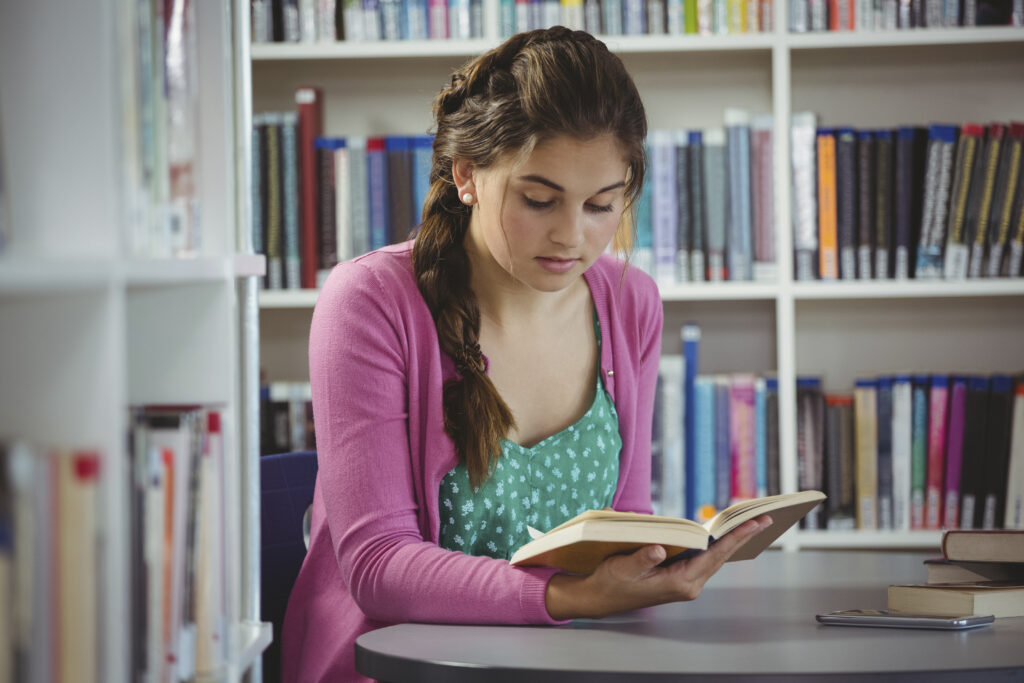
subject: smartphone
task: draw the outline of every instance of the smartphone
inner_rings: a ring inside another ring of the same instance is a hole
[[[962,630],[983,627],[994,622],[994,615],[976,616],[943,616],[900,613],[890,613],[886,610],[851,609],[816,615],[816,620],[822,624],[835,625],[864,626],[951,630]]]

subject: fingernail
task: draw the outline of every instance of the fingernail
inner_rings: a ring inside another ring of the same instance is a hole
[[[766,528],[772,525],[774,520],[770,517],[768,517],[766,522],[762,523],[760,526],[761,530],[762,529]]]
[[[648,553],[649,559],[653,562],[661,562],[664,558],[665,553],[662,547],[659,546],[649,549]]]

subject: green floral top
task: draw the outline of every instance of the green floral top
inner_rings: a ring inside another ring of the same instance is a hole
[[[516,549],[530,540],[527,525],[544,532],[587,510],[611,506],[618,481],[621,442],[615,408],[598,374],[593,404],[576,423],[528,448],[506,439],[502,440],[502,456],[497,459],[492,476],[475,491],[470,487],[466,466],[460,463],[443,478],[439,492],[441,519],[439,543],[441,547],[466,553],[508,559]],[[600,327],[595,313],[595,332],[600,353]]]

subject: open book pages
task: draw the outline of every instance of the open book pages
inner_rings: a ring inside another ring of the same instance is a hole
[[[610,510],[589,510],[539,536],[531,529],[532,540],[515,552],[509,561],[514,565],[553,566],[575,572],[590,572],[605,558],[613,554],[629,552],[648,544],[658,544],[664,546],[670,559],[688,550],[704,550],[711,543],[746,521],[762,514],[770,514],[774,524],[750,540],[732,556],[731,561],[754,558],[826,497],[819,491],[802,491],[740,502],[727,508],[703,525],[692,520]]]

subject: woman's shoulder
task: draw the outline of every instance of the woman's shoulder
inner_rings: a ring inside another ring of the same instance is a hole
[[[594,263],[586,274],[592,290],[596,290],[610,299],[622,301],[624,297],[634,301],[660,301],[659,290],[654,280],[644,271],[610,253],[604,253]]]
[[[339,263],[333,267],[321,290],[321,296],[331,296],[354,291],[367,290],[385,292],[393,294],[417,290],[412,264],[412,241],[387,246]]]

